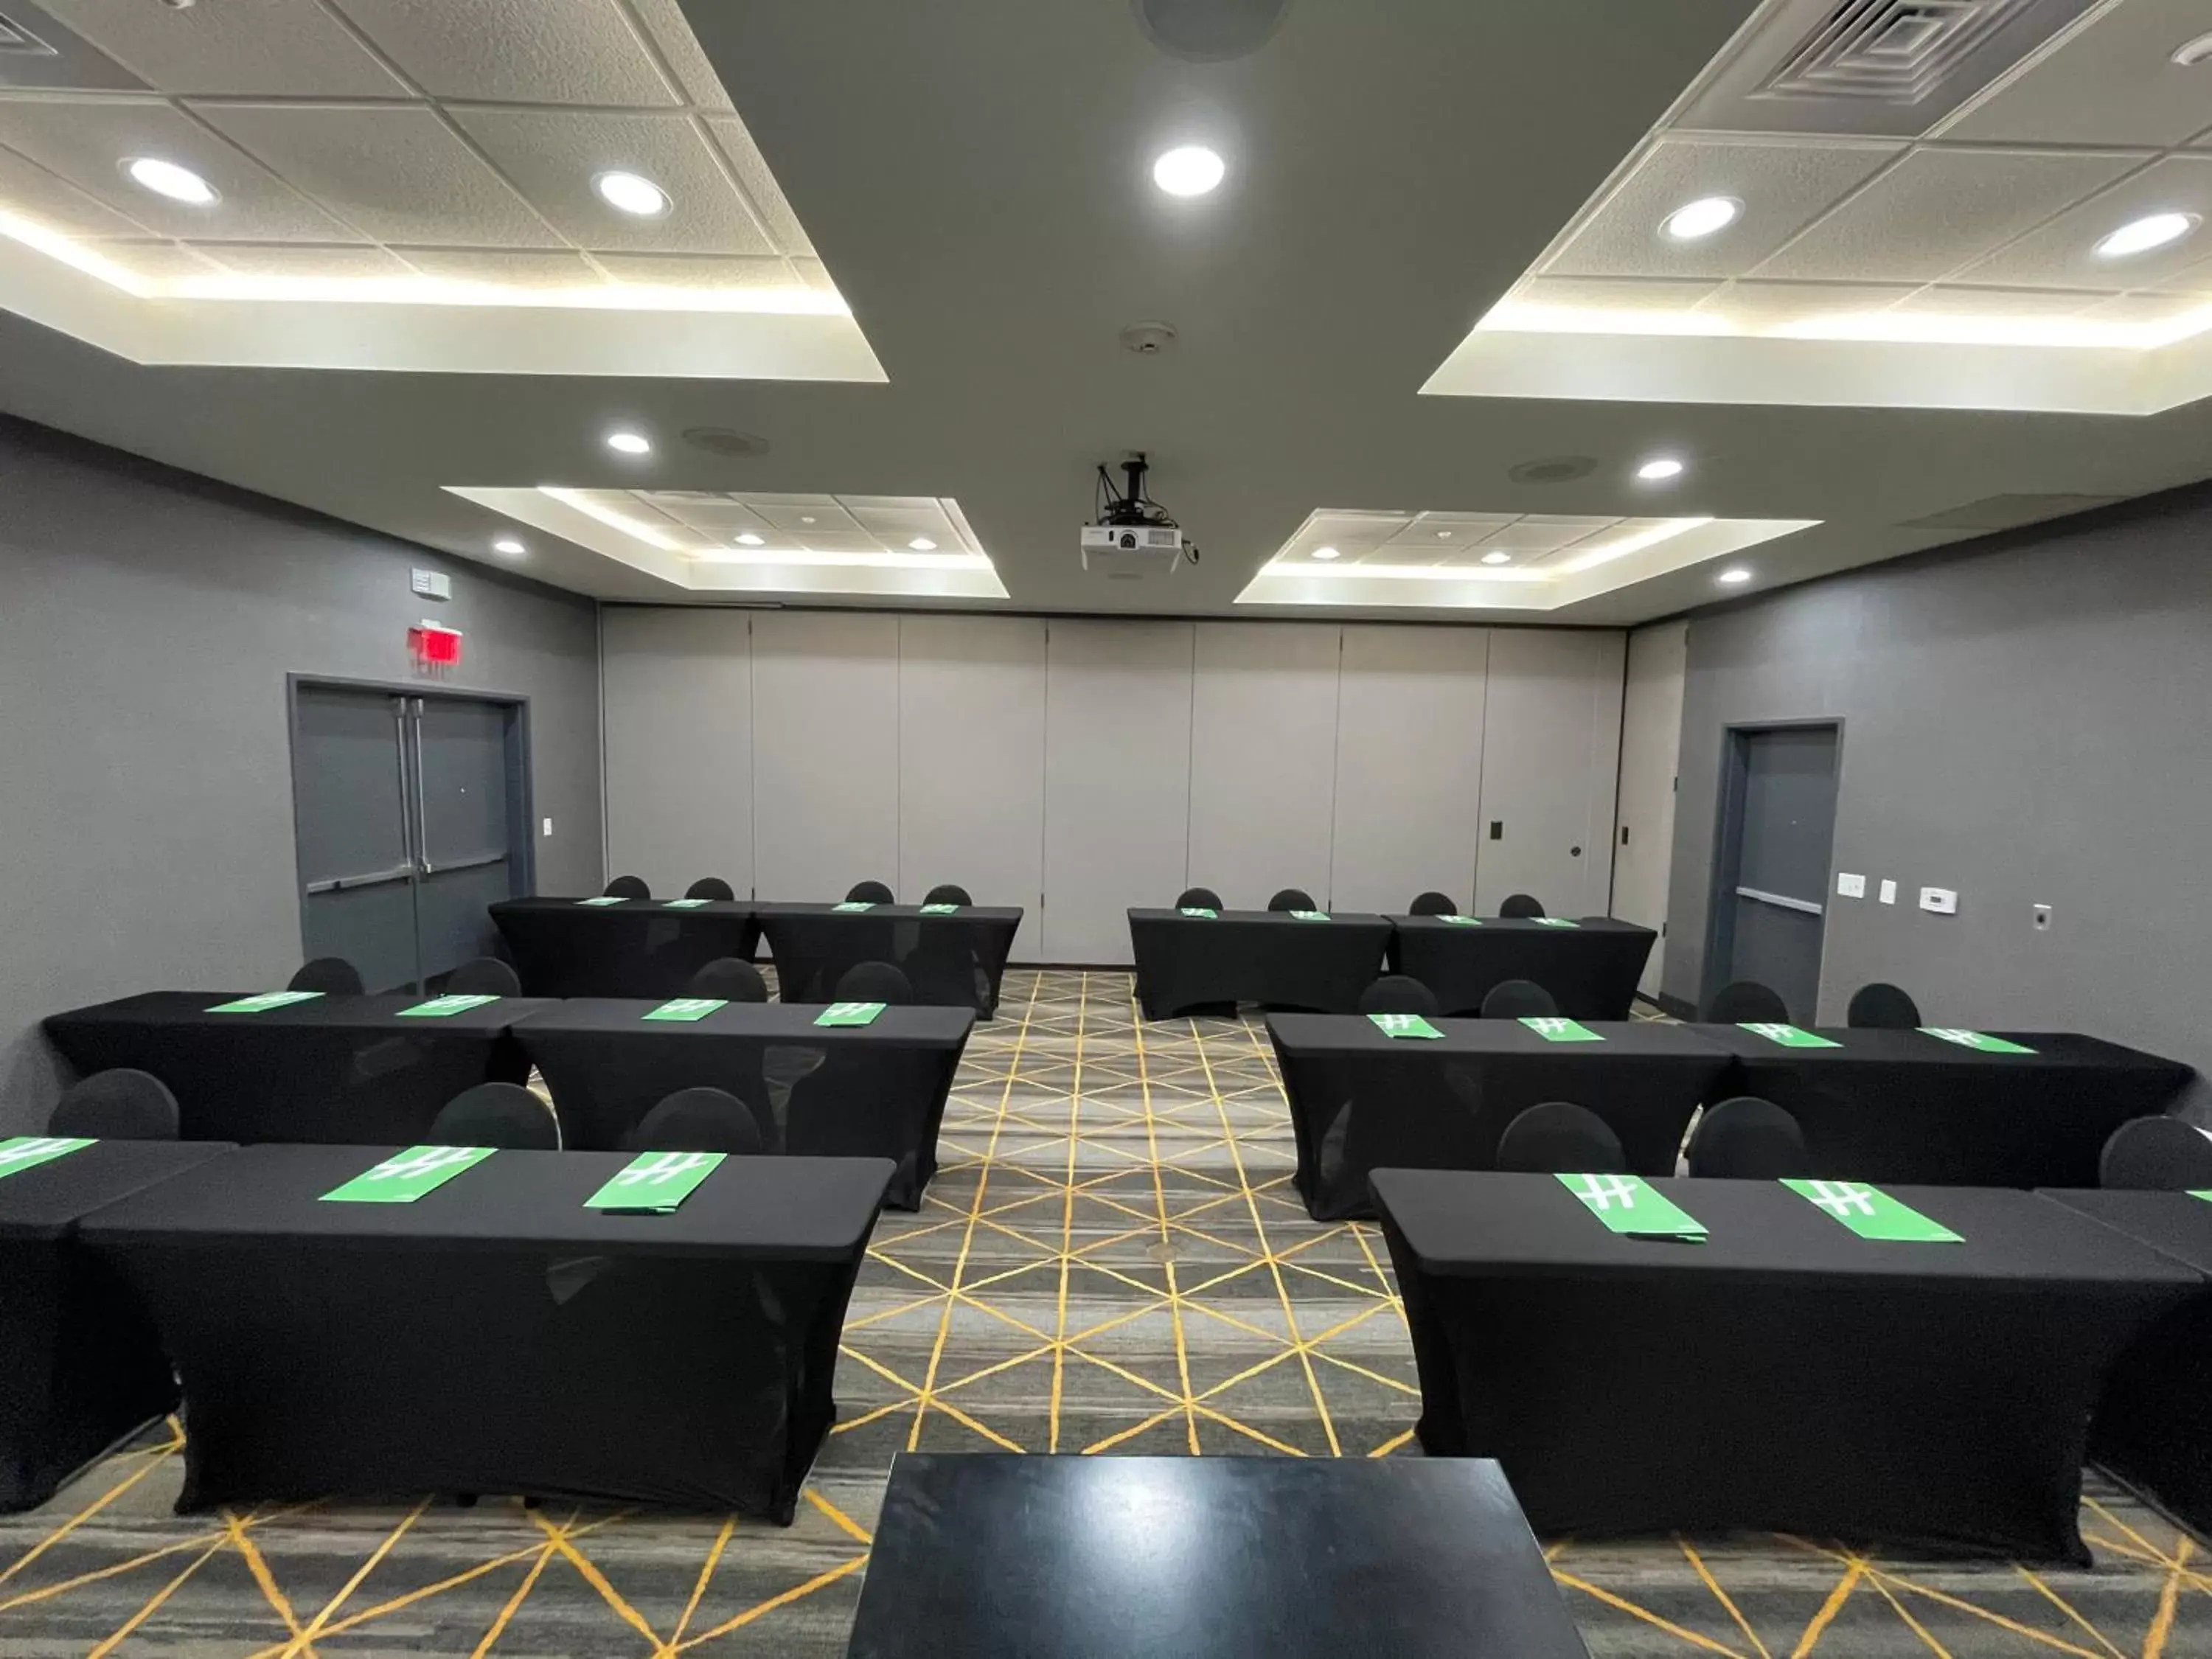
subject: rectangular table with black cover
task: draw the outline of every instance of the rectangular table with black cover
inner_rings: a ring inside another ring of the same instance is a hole
[[[659,1100],[679,1089],[704,1085],[728,1090],[751,1106],[769,1151],[795,1155],[882,1157],[897,1164],[886,1202],[903,1209],[915,1209],[935,1169],[935,1145],[946,1098],[975,1017],[971,1010],[939,1007],[888,1007],[866,1026],[816,1026],[819,1007],[789,1004],[729,1004],[694,1022],[647,1019],[659,1004],[645,1000],[574,1000],[535,1015],[515,1028],[515,1037],[546,1079],[568,1148],[611,1151]]]
[[[1984,1052],[1913,1030],[1818,1028],[1814,1032],[1838,1047],[1786,1048],[1742,1027],[1699,1025],[1693,1028],[1737,1057],[1730,1090],[1771,1099],[1798,1118],[1820,1175],[1869,1181],[2030,1188],[2094,1186],[2103,1142],[2125,1120],[2165,1112],[2194,1075],[2187,1066],[2083,1035],[1991,1032],[2034,1049],[2029,1055]]]
[[[262,1146],[166,1182],[86,1218],[82,1241],[118,1267],[143,1297],[181,1375],[189,1431],[180,1511],[330,1495],[507,1493],[764,1514],[787,1524],[809,1465],[836,1416],[831,1386],[844,1311],[890,1172],[886,1160],[729,1158],[665,1216],[585,1209],[584,1201],[630,1162],[623,1154],[499,1151],[410,1204],[319,1201],[396,1149]]]
[[[438,1018],[402,1014],[426,1000],[419,996],[320,997],[253,1012],[214,1013],[210,1009],[249,994],[231,990],[150,993],[47,1018],[43,1029],[56,1048],[82,1074],[118,1066],[143,1070],[160,1079],[179,1099],[183,1139],[240,1142],[412,1143],[452,1097],[481,1082],[526,1080],[528,1062],[507,1033],[513,1023],[551,1005],[540,1000],[501,999]]]
[[[1534,1104],[1559,1099],[1584,1105],[1602,1117],[1620,1137],[1632,1170],[1652,1175],[1672,1173],[1691,1115],[1729,1068],[1729,1056],[1688,1028],[1655,1022],[1589,1022],[1601,1042],[1552,1042],[1518,1020],[1440,1020],[1438,1040],[1389,1036],[1364,1016],[1278,1014],[1267,1017],[1292,1119],[1298,1157],[1294,1182],[1312,1217],[1326,1220],[1372,1216],[1367,1176],[1376,1167],[1493,1169],[1498,1138],[1515,1115]]]
[[[1377,915],[1340,914],[1323,919],[1302,919],[1285,912],[1223,911],[1212,918],[1188,916],[1176,909],[1131,908],[1128,912],[1138,999],[1147,1019],[1163,1019],[1197,1010],[1243,1002],[1326,1012],[1349,1012],[1361,994],[1379,975],[1390,935],[1390,922]]]
[[[919,906],[878,904],[864,910],[841,910],[828,903],[761,902],[753,906],[777,971],[779,997],[788,1001],[820,1004],[835,1000],[838,981],[848,969],[864,962],[884,962],[902,970],[921,1004],[974,1009],[984,1019],[994,1017],[1006,965],[1024,912],[1020,907],[963,906],[951,911],[926,915]]]
[[[1563,927],[1529,918],[1480,918],[1471,923],[1412,915],[1391,917],[1390,970],[1418,978],[1436,994],[1443,1014],[1474,1014],[1492,987],[1506,980],[1524,979],[1545,988],[1568,1018],[1626,1021],[1656,933],[1648,927],[1607,918],[1587,918]]]
[[[526,994],[544,997],[672,997],[684,994],[695,972],[708,962],[729,957],[751,961],[759,941],[759,927],[750,902],[714,901],[682,907],[664,900],[633,898],[606,905],[575,898],[538,896],[501,901],[487,909],[508,946]]]
[[[2130,1340],[2203,1287],[2197,1272],[2035,1194],[1989,1188],[1899,1187],[1881,1190],[1962,1237],[1958,1243],[1869,1240],[1778,1182],[1663,1179],[1650,1184],[1710,1231],[1701,1244],[1613,1233],[1559,1178],[1547,1175],[1382,1170],[1372,1177],[1413,1341],[1422,1392],[1419,1442],[1433,1455],[1497,1457],[1540,1533],[1636,1533],[1746,1528],[2088,1565],[2076,1521],[2086,1425],[2105,1376]]]
[[[847,1659],[1106,1659],[1107,1656],[1173,1656],[1192,1659],[1587,1659],[1587,1652],[1505,1479],[1490,1462],[904,1454],[893,1460]]]
[[[118,1439],[175,1407],[178,1391],[169,1362],[138,1298],[108,1266],[73,1245],[79,1219],[94,1210],[228,1152],[222,1145],[104,1140],[0,1178],[0,1513],[34,1508]]]

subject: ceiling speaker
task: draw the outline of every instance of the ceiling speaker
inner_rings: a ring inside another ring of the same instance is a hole
[[[757,456],[766,453],[769,447],[769,442],[761,437],[725,428],[703,426],[685,429],[682,434],[684,441],[695,448],[720,456],[737,458]]]
[[[1289,0],[1132,0],[1139,22],[1146,35],[1166,53],[1188,61],[1217,62],[1242,58],[1257,50],[1274,34],[1289,9]]]
[[[1511,468],[1507,475],[1512,482],[1522,483],[1555,483],[1570,482],[1587,477],[1596,469],[1596,460],[1586,455],[1550,458],[1522,463]]]

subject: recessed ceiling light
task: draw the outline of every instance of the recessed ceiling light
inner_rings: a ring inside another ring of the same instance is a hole
[[[1450,530],[1445,529],[1436,532],[1437,539],[1450,539],[1454,532]]]
[[[1638,466],[1636,477],[1646,482],[1662,482],[1679,477],[1685,470],[1684,462],[1671,457],[1655,457]]]
[[[1742,567],[1734,567],[1719,573],[1717,579],[1719,582],[1725,585],[1738,585],[1749,581],[1752,578],[1753,573],[1749,568]]]
[[[124,162],[125,174],[142,187],[174,201],[198,206],[210,205],[219,199],[218,192],[200,175],[179,165],[157,158],[137,156]]]
[[[2106,235],[2094,246],[2097,257],[2109,258],[2128,257],[2170,245],[2192,234],[2199,222],[2196,215],[2176,211],[2158,213],[2132,221]]]
[[[593,179],[593,187],[604,201],[618,210],[635,216],[655,217],[666,214],[672,204],[669,195],[652,180],[628,171],[611,171],[599,173]]]
[[[495,551],[507,556],[520,556],[527,551],[525,544],[514,537],[504,537],[495,541],[492,545]]]
[[[1340,556],[1340,550],[1332,545],[1324,545],[1313,549],[1310,556],[1314,560],[1324,562],[1334,561]]]
[[[1734,198],[1715,196],[1697,199],[1674,210],[1662,221],[1662,231],[1668,239],[1679,241],[1698,240],[1718,232],[1735,222],[1741,213],[1743,204]]]
[[[1185,146],[1171,149],[1156,159],[1152,174],[1158,187],[1174,197],[1194,197],[1206,194],[1218,186],[1225,174],[1225,164],[1218,154],[1202,146]]]
[[[737,536],[735,539],[738,544],[748,547],[759,547],[764,545],[764,538],[754,532],[744,532]]]
[[[936,550],[937,544],[933,540],[926,537],[917,537],[909,541],[908,545],[910,550],[918,552],[928,552]]]
[[[1499,565],[1510,562],[1513,556],[1510,551],[1504,550],[1493,550],[1483,555],[1480,562],[1486,565]]]
[[[801,524],[811,526],[817,522],[814,515],[801,515]]]
[[[649,440],[642,434],[632,431],[619,430],[608,434],[605,440],[607,447],[621,453],[630,455],[642,455],[650,453],[652,447]]]
[[[2178,66],[2193,67],[2212,58],[2212,32],[2188,40],[2172,52],[2170,60]]]

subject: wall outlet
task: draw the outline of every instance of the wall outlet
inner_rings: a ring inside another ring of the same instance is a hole
[[[414,568],[411,572],[410,583],[411,592],[416,595],[441,600],[449,600],[452,593],[451,577],[447,574],[422,568]]]
[[[1863,898],[1866,891],[1866,878],[1863,874],[1850,873],[1838,873],[1837,890],[1840,896]]]
[[[1894,904],[1897,897],[1898,885],[1895,880],[1885,878],[1879,883],[1879,902],[1885,904]]]
[[[554,832],[553,818],[549,816],[543,818],[542,823],[542,836],[545,837],[550,837]]]
[[[1955,890],[1932,887],[1923,887],[1919,891],[1919,908],[1932,913],[1948,915],[1955,914],[1958,907],[1958,896]]]
[[[2051,927],[2052,918],[2051,906],[2039,903],[2032,906],[2032,920],[2034,929],[2038,931],[2046,931]]]

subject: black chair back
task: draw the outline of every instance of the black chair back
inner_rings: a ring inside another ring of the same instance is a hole
[[[1546,988],[1526,979],[1509,979],[1495,984],[1483,998],[1480,1009],[1480,1017],[1487,1019],[1511,1019],[1558,1017],[1561,1012],[1556,1000]]]
[[[1405,975],[1388,975],[1378,977],[1359,994],[1356,1012],[1362,1015],[1382,1013],[1414,1014],[1433,1018],[1438,1016],[1441,1007],[1434,993],[1419,979]]]
[[[975,902],[964,888],[956,884],[941,884],[930,889],[924,900],[925,904],[949,904],[962,907],[971,907]]]
[[[1909,994],[1896,985],[1878,981],[1865,985],[1854,994],[1847,1007],[1847,1024],[1850,1027],[1909,1030],[1919,1027],[1923,1022],[1916,1003]]]
[[[1501,1170],[1541,1174],[1628,1173],[1628,1165],[1621,1144],[1613,1129],[1594,1112],[1572,1103],[1553,1101],[1531,1106],[1515,1117],[1499,1137],[1495,1165]]]
[[[763,1003],[767,1000],[767,988],[763,976],[753,963],[737,957],[722,957],[708,962],[695,972],[687,984],[685,995],[696,998],[718,998],[730,1002]]]
[[[2100,1181],[2103,1188],[2118,1189],[2190,1191],[2212,1188],[2212,1133],[2176,1116],[2148,1116],[2124,1122],[2107,1139],[2100,1158]]]
[[[910,1006],[915,999],[910,981],[902,969],[891,963],[872,961],[854,964],[840,976],[834,991],[835,1001],[880,1002],[890,1006]]]
[[[478,1084],[453,1097],[437,1115],[422,1137],[425,1144],[453,1146],[484,1146],[515,1150],[559,1150],[562,1143],[557,1119],[550,1105],[524,1086],[511,1082],[495,1081]]]
[[[500,997],[516,997],[521,995],[521,981],[514,968],[495,957],[486,956],[467,960],[453,969],[443,984],[447,994],[487,994]]]
[[[47,1133],[58,1137],[146,1140],[175,1140],[179,1135],[179,1109],[173,1094],[159,1079],[141,1070],[116,1068],[94,1073],[76,1083],[62,1095],[50,1115]]]
[[[617,876],[608,883],[604,891],[604,896],[637,900],[646,899],[651,896],[649,887],[642,878],[631,875]]]
[[[1731,982],[1713,994],[1701,1012],[1700,1019],[1705,1024],[1788,1024],[1791,1014],[1778,993],[1762,983],[1748,980]]]
[[[734,892],[730,884],[722,878],[710,876],[694,881],[683,896],[689,899],[722,902],[734,901]]]
[[[1688,1174],[1700,1177],[1773,1180],[1812,1176],[1810,1153],[1797,1121],[1786,1109],[1762,1097],[1746,1096],[1731,1098],[1705,1109],[1689,1142],[1686,1152]]]
[[[1314,911],[1319,908],[1310,894],[1299,889],[1287,888],[1275,893],[1268,902],[1267,909],[1272,912]]]
[[[865,880],[853,885],[846,896],[845,902],[888,904],[895,902],[894,891],[887,885],[878,881]]]
[[[1225,908],[1218,894],[1208,888],[1194,886],[1183,890],[1176,902],[1176,909],[1200,908],[1217,910]]]
[[[1410,904],[1408,914],[1414,915],[1448,915],[1458,914],[1455,900],[1446,894],[1431,890],[1417,895]]]
[[[692,1087],[673,1092],[656,1103],[626,1139],[626,1149],[637,1152],[716,1152],[742,1155],[759,1154],[763,1144],[760,1126],[744,1102],[726,1091],[710,1087]]]
[[[329,957],[308,960],[292,975],[286,988],[296,991],[311,991],[330,995],[363,995],[364,985],[359,971],[344,958]]]
[[[1541,903],[1532,896],[1516,892],[1507,896],[1500,905],[1498,914],[1502,918],[1529,919],[1544,917],[1547,914]]]

